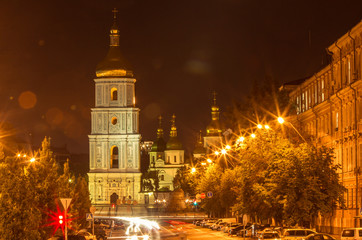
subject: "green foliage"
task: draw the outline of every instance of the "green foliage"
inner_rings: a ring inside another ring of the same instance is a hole
[[[89,213],[89,210],[91,206],[91,202],[89,196],[89,192],[88,185],[84,177],[78,177],[77,182],[74,189],[74,193],[72,197],[72,201],[71,205],[70,212],[75,218],[75,219],[72,223],[73,228],[78,229],[87,228],[85,227],[89,224],[86,220],[86,213]]]
[[[83,221],[84,217],[84,211],[88,211],[90,206],[89,195],[87,184],[83,178],[79,178],[77,184],[74,189],[74,184],[68,180],[75,178],[70,174],[68,162],[64,167],[64,173],[59,175],[58,166],[55,161],[52,153],[50,149],[50,142],[46,137],[42,144],[42,149],[33,153],[37,161],[31,162],[27,158],[10,156],[0,159],[0,177],[2,180],[0,183],[1,194],[0,195],[0,239],[12,240],[23,239],[28,240],[47,239],[52,232],[52,228],[47,226],[49,223],[48,218],[49,211],[56,211],[56,207],[59,197],[72,197],[73,201],[70,211],[77,214],[80,218],[76,220],[76,224],[80,226],[84,225]]]
[[[337,171],[340,166],[334,165],[333,149],[322,147],[317,149],[309,143],[299,143],[283,137],[283,131],[271,130],[259,130],[255,132],[257,138],[246,138],[242,144],[235,145],[233,150],[228,152],[225,158],[214,159],[215,164],[205,168],[198,165],[196,173],[190,173],[190,169],[181,169],[176,178],[176,182],[185,192],[198,193],[212,191],[213,197],[202,200],[201,206],[208,212],[215,216],[224,215],[230,208],[239,214],[246,214],[252,217],[258,222],[272,218],[279,224],[308,226],[313,225],[318,214],[328,214],[338,206],[343,206],[343,193],[345,189],[339,182]],[[225,162],[231,162],[227,168]]]

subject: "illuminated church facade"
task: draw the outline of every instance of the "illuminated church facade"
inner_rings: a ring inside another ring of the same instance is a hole
[[[140,170],[140,144],[141,136],[139,132],[139,110],[135,105],[135,79],[132,71],[128,69],[124,60],[121,55],[119,43],[120,34],[116,24],[116,16],[114,16],[114,23],[110,31],[110,44],[108,53],[104,60],[99,63],[96,70],[95,87],[95,107],[91,109],[91,133],[89,136],[89,148],[90,170],[88,174],[89,178],[89,188],[92,204],[105,204],[116,203],[118,199],[125,200],[134,200],[141,203],[143,202],[143,197],[140,193],[141,174]]]

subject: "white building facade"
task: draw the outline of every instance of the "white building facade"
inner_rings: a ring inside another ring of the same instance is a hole
[[[140,194],[140,184],[141,180],[140,165],[140,142],[141,136],[139,133],[139,110],[135,105],[135,84],[136,80],[133,75],[133,72],[128,69],[120,53],[119,40],[119,31],[114,21],[110,33],[110,45],[108,54],[104,60],[98,64],[96,74],[97,78],[94,79],[95,85],[95,107],[91,109],[91,133],[89,136],[89,155],[90,159],[89,186],[92,204],[108,204],[117,203],[117,199],[126,200],[130,199],[142,203],[144,198]]]

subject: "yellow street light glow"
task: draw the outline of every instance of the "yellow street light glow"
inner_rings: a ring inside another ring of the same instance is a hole
[[[31,162],[35,162],[36,159],[35,158],[31,158],[30,161]]]
[[[17,157],[20,157],[21,156],[20,152],[18,155],[17,153]]]
[[[163,202],[166,202],[165,198],[164,200],[163,198]]]
[[[212,163],[212,160],[211,159],[207,159],[208,164],[209,163]]]
[[[226,154],[227,151],[224,149],[222,149],[221,152],[222,154]]]
[[[72,179],[67,180],[71,183],[72,181]]]
[[[260,123],[259,125],[258,123],[257,128],[262,129],[262,125]]]
[[[202,162],[201,165],[206,165],[206,163],[204,162]]]
[[[214,155],[218,155],[221,154],[217,151],[213,152],[216,154]]]
[[[24,159],[27,155],[25,154],[23,155]]]
[[[252,138],[255,138],[256,136],[254,133],[250,135]]]
[[[281,125],[282,124],[286,121],[281,117],[278,117],[278,121]]]
[[[191,170],[191,173],[195,173],[196,172],[196,168],[193,167]]]
[[[230,145],[226,145],[225,149],[226,148],[228,150],[232,149],[231,148]]]
[[[242,135],[238,140],[238,141],[243,142],[245,139]]]
[[[266,129],[270,129],[269,125],[265,125],[264,128]]]

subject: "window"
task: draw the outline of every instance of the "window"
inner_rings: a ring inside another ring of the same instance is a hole
[[[170,163],[170,156],[168,156],[167,162]]]
[[[339,125],[338,112],[336,112],[336,131],[338,131]]]
[[[322,79],[321,82],[321,100],[323,103],[324,99],[324,79]]]
[[[348,68],[347,71],[347,77],[348,83],[351,83],[351,64],[350,59],[348,59],[347,68]]]
[[[111,121],[112,125],[118,124],[117,123],[117,118],[115,117],[113,117]]]
[[[113,101],[118,99],[118,95],[117,88],[112,88],[111,91],[111,98]]]
[[[119,155],[118,154],[118,148],[117,146],[113,146],[111,149],[111,168],[118,168],[118,161],[119,163],[118,159]]]
[[[164,181],[164,175],[160,175],[160,181]]]
[[[175,155],[174,157],[174,161],[176,164],[177,160],[177,157]]]

